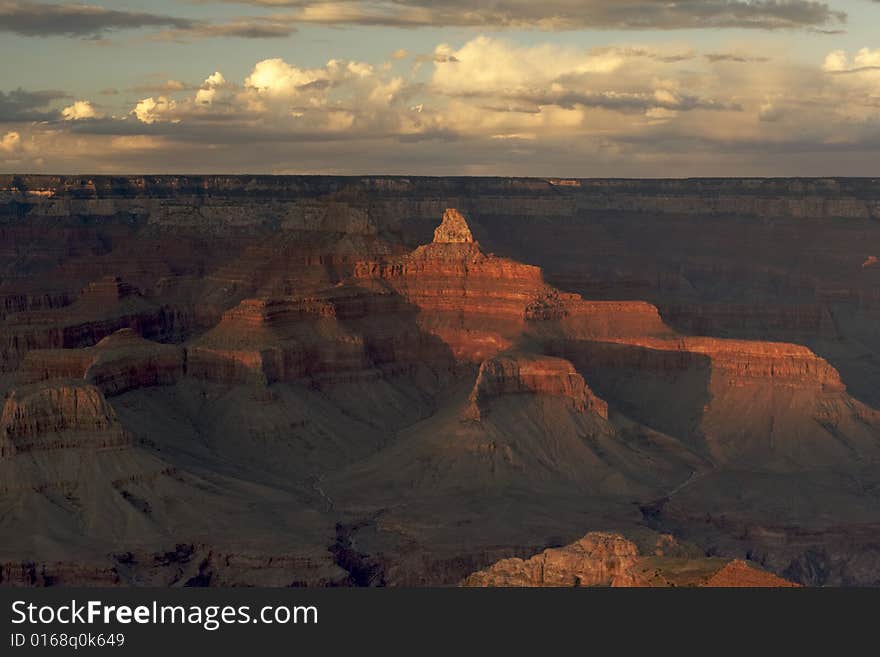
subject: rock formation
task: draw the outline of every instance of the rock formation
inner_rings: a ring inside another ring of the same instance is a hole
[[[651,586],[779,582],[756,566],[809,585],[879,584],[880,472],[880,271],[868,246],[880,238],[880,187],[870,179],[656,181],[383,177],[125,177],[0,175],[0,392],[4,406],[0,436],[0,575],[5,583],[451,585],[478,571],[486,581]],[[643,533],[674,536],[687,550],[645,547]]]
[[[434,234],[433,243],[473,243],[474,241],[471,231],[464,216],[457,210],[449,207],[445,211],[440,225],[435,229]]]
[[[175,384],[184,374],[184,353],[183,348],[146,341],[131,329],[121,329],[99,341],[95,346],[80,349],[34,350],[27,353],[19,369],[21,378],[28,383],[61,378],[77,378],[93,384],[108,396],[143,387]]]
[[[119,422],[114,411],[97,388],[84,383],[71,381],[63,383],[41,383],[14,389],[7,399],[0,420],[0,443],[5,445],[4,453],[11,455],[24,453],[36,450],[53,450],[71,447],[107,447],[124,445],[130,441]]]
[[[616,533],[592,532],[577,541],[561,548],[550,548],[525,560],[516,558],[502,560],[483,570],[471,574],[461,582],[460,586],[471,587],[655,587],[677,586],[730,588],[735,587],[793,587],[798,585],[741,560],[664,556],[661,549],[648,556],[641,555],[636,544]]]
[[[637,563],[638,549],[635,544],[616,534],[594,532],[563,548],[551,548],[526,560],[515,558],[500,561],[488,569],[468,576],[463,582],[463,586],[525,586],[538,587],[629,586],[635,581],[628,571]]]
[[[512,353],[489,359],[481,364],[476,382],[469,398],[468,417],[478,419],[486,412],[492,400],[505,395],[528,394],[536,393],[562,397],[570,401],[574,409],[583,412],[592,412],[607,420],[609,415],[607,403],[595,396],[569,361],[554,357]]]

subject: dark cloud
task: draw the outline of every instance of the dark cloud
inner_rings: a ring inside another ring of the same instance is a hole
[[[0,31],[10,32],[26,36],[69,36],[92,37],[114,30],[150,27],[160,27],[182,29],[189,29],[198,25],[192,20],[150,13],[113,10],[94,5],[82,4],[54,4],[35,2],[28,0],[0,0]]]
[[[703,56],[706,60],[712,63],[724,62],[743,63],[761,63],[770,61],[770,58],[766,57],[749,56],[732,53],[707,53]]]
[[[235,37],[252,39],[269,38],[284,38],[288,37],[297,31],[291,24],[277,21],[242,20],[225,23],[201,26],[192,31],[196,36],[209,37]]]
[[[160,41],[173,41],[184,42],[194,39],[221,37],[230,37],[250,39],[286,38],[297,32],[296,28],[291,22],[253,18],[230,21],[225,23],[197,23],[185,29],[179,29],[167,30],[157,33],[153,38]]]
[[[588,92],[566,91],[558,93],[519,94],[515,100],[537,106],[553,105],[566,109],[572,109],[578,106],[597,108],[625,112],[643,112],[656,108],[679,111],[688,111],[698,109],[724,111],[742,111],[739,105],[691,95],[680,95],[667,97],[645,92]]]
[[[492,2],[476,3],[470,0],[224,0],[222,1],[276,8],[285,7],[291,9],[289,20],[327,24],[381,25],[402,27],[428,26],[532,27],[542,29],[650,29],[739,28],[773,29],[808,28],[822,29],[845,23],[845,12],[831,9],[827,3],[814,0],[617,0],[496,0]]]
[[[0,0],[0,32],[8,32],[26,36],[70,36],[102,41],[102,36],[109,32],[127,29],[151,28],[162,29],[155,37],[160,40],[183,41],[192,38],[233,37],[256,39],[288,37],[297,31],[293,23],[263,18],[243,18],[221,23],[216,23],[151,13],[114,10],[91,4],[53,4],[37,2],[30,0]]]
[[[0,123],[25,122],[55,120],[60,114],[55,110],[47,109],[48,105],[56,100],[68,97],[64,92],[52,90],[30,91],[19,88],[6,93],[0,90]]]

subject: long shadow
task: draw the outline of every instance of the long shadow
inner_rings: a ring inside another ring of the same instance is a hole
[[[551,346],[550,350],[572,362],[587,383],[597,394],[623,413],[645,425],[679,439],[699,454],[706,450],[699,428],[704,411],[711,398],[710,390],[711,362],[708,356],[691,352],[654,349],[633,345],[595,341],[563,341]]]

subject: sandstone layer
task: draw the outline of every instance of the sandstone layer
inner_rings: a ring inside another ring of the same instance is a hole
[[[649,555],[641,555],[637,545],[619,534],[592,532],[577,541],[561,548],[548,549],[525,560],[517,558],[502,560],[484,570],[472,573],[459,584],[468,587],[646,587],[785,588],[798,585],[744,561],[735,559],[664,556],[662,548]],[[660,537],[665,549],[669,550],[670,537]]]
[[[216,585],[454,585],[473,572],[543,583],[690,585],[775,582],[757,568],[808,585],[878,584],[880,508],[880,268],[876,267],[880,189],[876,180],[611,180],[379,177],[132,177],[2,175],[0,181],[0,520],[3,584]],[[687,550],[646,546],[644,532],[689,545]]]

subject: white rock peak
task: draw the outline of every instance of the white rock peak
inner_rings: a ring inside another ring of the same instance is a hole
[[[447,208],[444,213],[442,223],[435,229],[433,243],[473,243],[474,240],[466,219],[458,210],[451,208]]]

